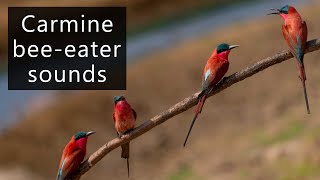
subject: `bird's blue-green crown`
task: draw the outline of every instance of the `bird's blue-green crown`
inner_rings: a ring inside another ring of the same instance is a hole
[[[229,50],[229,44],[223,43],[219,45],[218,44],[217,51],[218,54],[225,51]]]
[[[285,6],[280,9],[279,8],[280,13],[284,14],[288,14],[289,9],[289,5],[287,5]]]
[[[125,100],[124,96],[115,96],[114,98],[114,102],[115,104],[120,101],[123,100]]]
[[[81,139],[82,138],[87,137],[87,133],[82,131],[79,132],[74,135],[75,140]]]

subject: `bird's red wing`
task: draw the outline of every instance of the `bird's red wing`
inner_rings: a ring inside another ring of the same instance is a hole
[[[132,110],[135,120],[137,119],[137,114],[135,110],[133,108]]]
[[[204,70],[203,78],[202,89],[205,89],[209,87],[210,86],[216,85],[223,77],[227,71],[229,66],[229,62],[228,61],[224,61],[215,59],[214,60],[210,60],[209,64],[208,62]],[[210,72],[208,75],[207,73],[210,71]]]
[[[299,31],[300,32],[294,32],[291,27],[290,25],[282,25],[283,35],[292,53],[299,62],[299,63],[303,64],[303,60],[304,52],[306,46],[307,36],[307,26],[305,22],[303,22]]]
[[[58,180],[63,179],[68,175],[71,173],[75,172],[80,166],[81,163],[85,156],[84,152],[80,150],[76,150],[70,154],[65,156],[64,160],[63,158],[58,172],[58,176],[57,178]]]
[[[63,161],[66,157],[66,156],[71,153],[69,152],[75,150],[71,147],[73,147],[72,141],[71,143],[72,139],[66,146],[63,151],[62,156],[60,162],[59,168],[61,168]]]
[[[63,161],[65,158],[68,151],[66,147],[63,151],[63,153],[60,161],[59,170],[61,168]]]
[[[299,33],[300,38],[300,42],[302,50],[305,51],[306,47],[307,38],[308,34],[308,30],[307,25],[305,21],[303,21],[302,26]]]
[[[115,126],[116,128],[116,122],[115,111],[113,114],[113,118]],[[115,129],[116,131],[117,136],[119,136],[119,134],[117,130],[117,128]]]
[[[213,68],[213,75],[214,75],[212,79],[212,84],[210,85],[215,85],[221,80],[228,70],[229,64],[229,62],[227,61],[220,61],[220,62],[216,64]]]

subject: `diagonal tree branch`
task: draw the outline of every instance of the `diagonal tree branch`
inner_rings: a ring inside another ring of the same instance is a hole
[[[110,141],[101,147],[95,152],[85,161],[82,164],[78,172],[72,177],[68,179],[72,180],[78,180],[84,174],[88,171],[105,156],[110,152],[120,146],[138,137],[164,122],[177,115],[189,109],[197,104],[197,97],[200,92],[198,92],[181,101],[165,111],[148,120],[128,134],[124,135],[121,139],[117,138]],[[287,50],[281,52],[269,57],[262,60],[240,71],[235,73],[228,77],[223,79],[214,89],[209,96],[212,96],[231,86],[236,83],[241,81],[269,67],[287,60],[294,56]],[[309,53],[320,49],[320,39],[316,39],[307,42],[307,48],[305,53]]]

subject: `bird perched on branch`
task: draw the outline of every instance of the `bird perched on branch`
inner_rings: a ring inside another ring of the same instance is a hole
[[[115,96],[114,99],[115,106],[114,107],[113,119],[115,124],[115,128],[119,137],[119,138],[126,133],[134,129],[137,116],[137,114],[135,111],[126,100],[124,96]],[[129,166],[129,142],[121,146],[122,150],[121,155],[121,157],[127,160],[127,164],[128,178],[129,176],[129,171],[130,173]]]
[[[89,136],[95,133],[96,132],[91,131],[87,132],[81,132],[83,131],[76,133],[65,147],[63,151],[57,176],[56,180],[64,180],[66,179],[76,172],[79,168],[85,156],[86,152],[86,150],[87,140]]]
[[[267,15],[275,14],[280,15],[284,21],[284,23],[282,26],[282,30],[284,38],[286,41],[289,47],[291,52],[295,57],[297,60],[299,73],[299,77],[302,83],[304,94],[305,101],[308,114],[310,114],[309,104],[308,99],[306,87],[305,83],[306,79],[306,75],[304,65],[304,53],[306,48],[307,36],[308,33],[307,26],[306,22],[302,20],[301,16],[300,15],[294,7],[287,5],[279,9],[269,9],[275,11],[270,13]]]
[[[228,56],[231,50],[240,46],[236,45],[230,45],[223,43],[218,46],[213,52],[211,56],[210,56],[204,69],[202,81],[202,88],[201,92],[198,96],[198,103],[196,108],[195,115],[193,119],[186,138],[184,143],[184,147],[185,146],[193,126],[195,121],[197,118],[199,113],[201,113],[204,104],[207,97],[215,86],[224,76],[228,70],[229,64]]]

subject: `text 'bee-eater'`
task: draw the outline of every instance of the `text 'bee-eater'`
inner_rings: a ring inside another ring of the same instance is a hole
[[[64,180],[66,179],[76,172],[79,168],[85,156],[86,152],[86,150],[87,140],[89,136],[95,133],[96,132],[90,131],[88,132],[79,132],[74,135],[69,142],[64,148],[57,176],[56,180]]]
[[[114,119],[115,128],[120,139],[122,135],[134,129],[137,116],[136,112],[134,111],[130,105],[126,100],[124,96],[116,96],[114,99],[115,107],[114,105],[113,121]],[[127,159],[127,164],[128,178],[129,176],[129,142],[121,146],[122,150],[121,155],[122,158]]]
[[[207,97],[210,93],[214,87],[224,76],[228,70],[229,64],[228,56],[231,50],[234,48],[238,47],[238,45],[230,45],[222,43],[213,52],[211,56],[210,56],[204,69],[202,81],[202,88],[201,92],[198,97],[198,103],[196,109],[195,115],[193,119],[186,138],[184,143],[184,147],[185,146],[193,126],[195,121],[196,120],[199,113],[201,113],[204,104]]]
[[[302,20],[302,18],[294,7],[287,5],[279,9],[270,9],[274,11],[274,12],[268,14],[268,15],[273,14],[277,14],[281,16],[284,21],[282,28],[283,35],[289,47],[291,52],[295,57],[297,59],[299,72],[299,77],[302,83],[303,87],[304,94],[306,106],[308,114],[310,114],[309,104],[308,99],[306,87],[305,83],[306,79],[306,75],[304,65],[304,53],[306,48],[307,36],[308,33],[307,26],[306,22]]]

